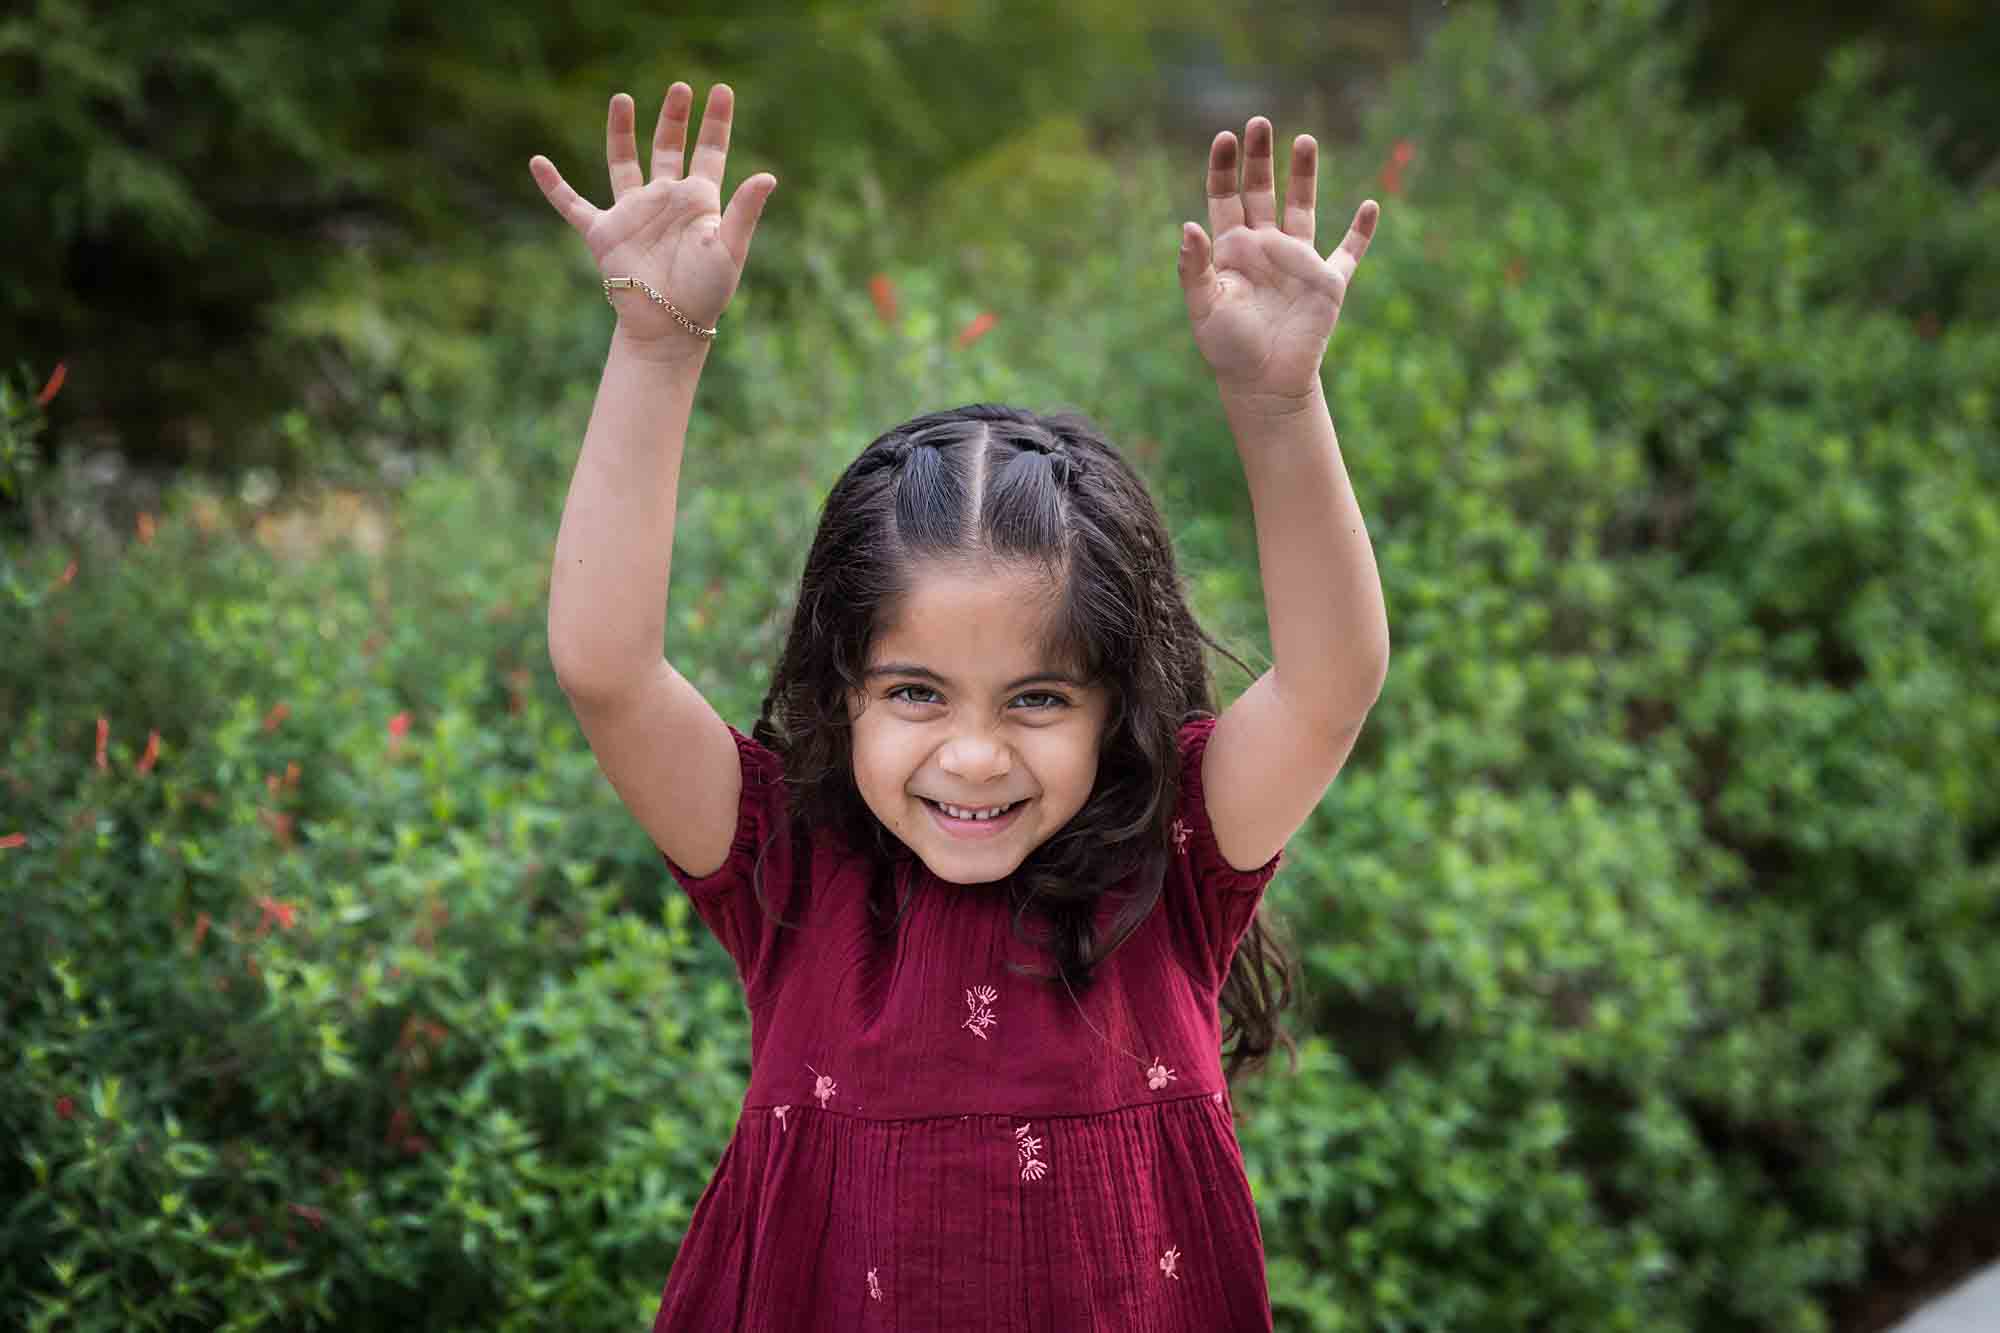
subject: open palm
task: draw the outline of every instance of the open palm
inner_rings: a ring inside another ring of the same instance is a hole
[[[1184,225],[1179,271],[1197,346],[1226,391],[1280,400],[1303,399],[1317,389],[1319,368],[1351,278],[1375,230],[1380,208],[1371,200],[1363,201],[1339,248],[1323,260],[1315,250],[1316,142],[1303,134],[1295,140],[1283,219],[1279,219],[1275,192],[1270,121],[1255,116],[1246,127],[1243,179],[1239,190],[1236,136],[1224,130],[1212,143],[1205,188],[1214,243],[1198,225]]]
[[[600,210],[575,192],[546,157],[534,156],[529,168],[551,204],[581,235],[604,277],[639,277],[658,290],[691,319],[709,327],[728,304],[740,280],[758,218],[777,182],[768,172],[753,176],[738,188],[725,214],[720,205],[734,106],[734,93],[726,83],[712,86],[691,161],[684,153],[694,91],[678,81],[667,92],[651,145],[650,182],[640,168],[634,131],[635,105],[623,92],[612,97],[607,120],[607,160],[613,196],[613,207]],[[621,327],[636,337],[675,337],[678,322],[639,293],[619,304]]]

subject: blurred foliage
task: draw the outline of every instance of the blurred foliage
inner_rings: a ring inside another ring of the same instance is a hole
[[[1955,179],[2000,183],[2000,90],[1991,73],[2000,63],[2000,24],[1988,0],[1818,0],[1805,4],[1741,4],[1726,0],[1679,0],[1672,6],[1701,34],[1690,71],[1690,91],[1697,99],[1727,101],[1741,110],[1745,130],[1762,143],[1784,146],[1803,133],[1802,113],[1831,53],[1865,40],[1880,49],[1887,80],[1916,94],[1918,112],[1911,123],[1938,164]]]
[[[1161,136],[1192,149],[1258,111],[1310,125],[1328,147],[1351,139],[1380,101],[1389,72],[1419,49],[1452,8],[1413,0],[1284,0],[1225,8],[1188,3],[924,0],[746,5],[699,0],[663,17],[640,8],[586,4],[504,11],[385,3],[275,7],[228,0],[34,0],[0,21],[0,147],[11,169],[0,225],[12,249],[13,282],[0,289],[0,365],[69,363],[78,379],[58,413],[75,447],[114,450],[130,463],[232,474],[256,465],[289,477],[322,472],[329,460],[302,446],[289,413],[301,402],[344,443],[388,430],[415,448],[443,448],[450,430],[384,413],[384,395],[403,402],[404,368],[381,357],[398,335],[356,325],[349,298],[357,269],[403,285],[428,306],[442,255],[471,259],[544,233],[549,215],[524,166],[531,153],[548,153],[587,194],[603,199],[602,114],[611,91],[634,92],[645,132],[669,81],[732,81],[748,106],[724,188],[764,169],[785,181],[788,206],[812,212],[857,184],[950,244],[1009,252],[1063,213],[1087,158]],[[1921,98],[1923,150],[1961,180],[2000,171],[1991,68],[2000,31],[1974,0],[1771,7],[1679,0],[1667,13],[1698,36],[1702,96],[1749,109],[1749,127],[1778,143],[1835,41],[1870,34],[1882,42],[1882,80]],[[483,336],[497,306],[535,297],[567,275],[543,271],[510,283],[466,263],[444,301],[466,324],[424,336]],[[1059,249],[1008,278],[1046,296],[1045,276],[1071,256]],[[453,383],[415,386],[460,398],[478,369],[441,363]],[[766,269],[766,286],[787,293],[792,273]],[[1532,22],[1542,6],[1509,3]]]
[[[59,364],[39,390],[35,389],[30,369],[24,365],[15,373],[0,378],[0,499],[18,501],[27,494],[31,481],[43,464],[38,440],[48,427],[46,407],[59,392],[66,377],[66,366]],[[0,510],[0,517],[11,518],[23,513],[23,506],[16,504]]]
[[[1396,643],[1388,686],[1352,761],[1294,844],[1270,896],[1305,951],[1304,1056],[1236,1089],[1281,1329],[1824,1330],[1840,1293],[1884,1273],[1886,1252],[2000,1183],[2000,435],[1990,368],[2000,361],[2000,202],[1947,176],[1923,150],[1911,96],[1881,96],[1882,47],[1843,48],[1784,157],[1740,145],[1733,113],[1686,96],[1694,42],[1654,0],[1559,0],[1511,25],[1466,6],[1387,91],[1361,142],[1322,166],[1322,248],[1367,193],[1385,212],[1325,367],[1346,463],[1370,523]],[[97,483],[70,459],[22,476],[45,536],[0,543],[0,1029],[0,1322],[32,1328],[628,1328],[647,1318],[745,1086],[748,1023],[728,960],[691,918],[570,722],[543,640],[548,554],[611,324],[576,239],[551,215],[403,266],[355,250],[284,304],[287,338],[324,344],[348,387],[277,418],[315,485],[185,476],[110,534],[70,521]],[[1054,112],[963,172],[998,203],[960,210],[949,234],[897,192],[902,136],[827,144],[846,164],[794,195],[748,86],[733,180],[771,166],[781,187],[706,373],[688,445],[668,628],[673,659],[731,721],[754,715],[824,486],[884,426],[945,404],[993,399],[1090,412],[1144,465],[1176,529],[1203,617],[1255,659],[1266,643],[1242,476],[1180,305],[1172,233],[1202,209],[1199,161],[1144,145],[1114,156]],[[9,431],[39,432],[38,372],[6,387]],[[594,149],[588,119],[553,157],[575,176]]]
[[[747,106],[724,187],[771,169],[803,203],[806,182],[832,182],[859,165],[855,145],[881,146],[865,167],[890,197],[909,198],[1046,116],[1113,115],[1151,70],[1150,36],[1171,29],[1206,39],[1222,22],[1207,6],[1042,0],[1003,7],[946,0],[891,5],[694,3],[663,17],[641,7],[589,5],[507,11],[369,0],[328,8],[179,0],[171,5],[41,0],[0,27],[0,144],[12,172],[0,214],[17,275],[0,300],[0,365],[25,356],[66,356],[87,389],[75,398],[139,459],[315,468],[270,421],[303,392],[316,412],[372,418],[376,379],[288,308],[295,292],[339,292],[350,267],[403,267],[414,286],[441,249],[471,260],[521,235],[544,236],[551,215],[525,168],[532,153],[548,153],[580,189],[604,199],[604,109],[613,90],[635,93],[645,138],[668,83],[732,81]],[[522,286],[469,274],[493,305],[531,300],[567,276],[546,271]],[[482,321],[484,304],[462,289],[454,313]],[[1017,108],[1022,119],[995,129],[997,107]]]

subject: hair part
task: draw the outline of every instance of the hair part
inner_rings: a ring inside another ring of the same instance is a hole
[[[806,561],[788,636],[752,735],[782,757],[794,823],[827,829],[884,869],[871,881],[870,904],[878,929],[892,934],[909,902],[890,902],[916,859],[868,810],[853,780],[849,696],[864,690],[870,645],[897,615],[920,565],[990,561],[1033,565],[1049,579],[1052,597],[1044,652],[1106,689],[1110,705],[1094,789],[1077,815],[1025,859],[1012,879],[1017,934],[1031,907],[1046,924],[1054,972],[1028,972],[1081,993],[1092,983],[1095,965],[1121,946],[1154,909],[1163,890],[1179,793],[1178,730],[1186,721],[1214,714],[1214,690],[1205,648],[1244,664],[1202,629],[1189,608],[1166,527],[1140,476],[1081,413],[1042,415],[1006,405],[976,404],[915,418],[879,436],[845,469],[828,494]],[[1262,907],[1236,952],[1219,1000],[1235,1039],[1225,1044],[1229,1075],[1258,1064],[1280,1042],[1296,1060],[1296,1046],[1276,1020],[1295,990],[1295,963],[1264,924]],[[1099,940],[1091,936],[1097,900],[1129,876],[1138,887]]]

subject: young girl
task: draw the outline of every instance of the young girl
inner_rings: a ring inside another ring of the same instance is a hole
[[[1268,120],[1251,119],[1240,191],[1235,135],[1214,139],[1206,184],[1214,245],[1200,227],[1184,227],[1179,268],[1197,344],[1215,374],[1253,502],[1275,664],[1217,719],[1200,630],[1185,601],[1167,532],[1140,478],[1085,419],[982,404],[918,417],[871,441],[832,488],[806,561],[789,637],[750,736],[726,724],[660,653],[679,467],[696,381],[776,179],[755,175],[719,210],[734,95],[713,86],[691,162],[683,160],[693,89],[669,88],[643,177],[629,97],[612,97],[607,136],[613,208],[593,208],[540,156],[530,170],[597,259],[619,320],[556,542],[549,611],[551,659],[600,764],[740,971],[752,1020],[750,1082],[734,1136],[695,1212],[664,1292],[655,1330],[1259,1330],[1271,1327],[1259,1227],[1227,1101],[1217,1006],[1237,1029],[1231,1068],[1270,1049],[1289,968],[1254,917],[1281,850],[1343,764],[1383,683],[1389,642],[1378,578],[1319,383],[1320,360],[1378,211],[1364,202],[1341,247],[1324,261],[1313,248],[1315,143],[1298,138],[1280,225]]]

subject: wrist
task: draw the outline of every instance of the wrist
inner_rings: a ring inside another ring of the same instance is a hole
[[[623,355],[652,364],[676,368],[699,368],[705,361],[713,340],[698,337],[677,329],[664,335],[636,335],[621,321],[613,331],[612,350]]]
[[[1272,421],[1282,420],[1325,407],[1324,388],[1316,374],[1310,385],[1301,391],[1290,392],[1236,385],[1218,381],[1218,391],[1227,416]]]

